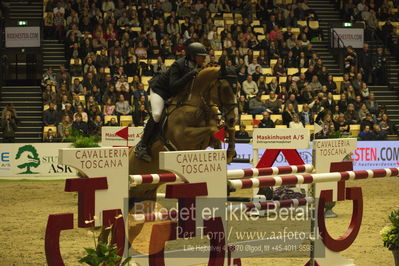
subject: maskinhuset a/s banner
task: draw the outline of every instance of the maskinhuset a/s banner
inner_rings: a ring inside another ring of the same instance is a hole
[[[5,27],[5,44],[7,48],[20,47],[40,47],[40,27]]]
[[[58,150],[62,148],[67,148],[71,147],[71,143],[35,143],[31,144],[27,143],[16,143],[14,144],[0,144],[0,177],[8,179],[60,179],[76,177],[76,171],[72,168],[58,163]]]

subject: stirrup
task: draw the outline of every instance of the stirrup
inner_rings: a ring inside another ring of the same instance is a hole
[[[148,163],[152,161],[152,158],[148,152],[146,145],[145,146],[142,142],[138,143],[138,144],[135,149],[135,154],[137,158],[142,160]]]

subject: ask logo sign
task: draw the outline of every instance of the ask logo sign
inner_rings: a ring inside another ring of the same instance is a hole
[[[40,164],[40,160],[39,155],[35,147],[31,145],[25,145],[21,147],[20,147],[17,153],[15,158],[17,163],[18,163],[17,167],[21,169],[25,169],[25,171],[18,174],[37,174],[37,172],[33,172],[30,168],[37,168]]]

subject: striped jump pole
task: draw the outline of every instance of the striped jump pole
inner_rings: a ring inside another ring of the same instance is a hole
[[[286,208],[303,206],[314,203],[314,198],[310,197],[305,197],[307,198],[303,198],[284,200],[268,201],[256,203],[244,203],[233,205],[228,205],[227,212],[234,212],[238,210],[241,212],[247,212],[257,210],[277,210],[282,208]],[[170,210],[172,211],[159,212],[155,212],[143,214],[132,214],[131,217],[136,221],[149,222],[171,220],[176,220],[179,218],[179,214],[177,210]]]
[[[306,184],[343,181],[372,178],[379,178],[390,177],[399,175],[399,168],[387,168],[385,169],[365,170],[327,173],[313,174],[293,175],[283,176],[263,177],[246,179],[228,180],[234,189],[243,189],[265,187],[269,187],[289,185]]]
[[[313,170],[313,165],[309,164],[299,165],[277,167],[259,168],[255,168],[232,170],[228,170],[227,175],[228,179],[263,176],[278,175],[286,174],[303,173],[311,173]],[[134,175],[130,175],[130,181],[132,185],[149,184],[167,183],[176,182],[183,182],[183,179],[179,176],[175,174],[171,173],[166,173],[162,174],[154,174]]]

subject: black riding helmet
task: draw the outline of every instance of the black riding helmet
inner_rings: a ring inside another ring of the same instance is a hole
[[[188,45],[186,49],[186,53],[190,58],[194,58],[196,55],[207,56],[207,51],[205,47],[202,43],[197,42],[193,42]]]

